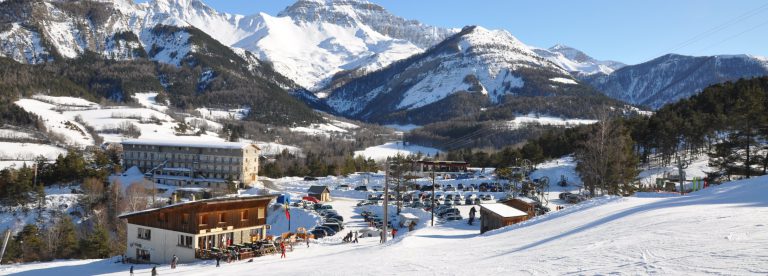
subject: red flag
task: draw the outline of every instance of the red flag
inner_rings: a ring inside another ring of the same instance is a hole
[[[289,208],[286,206],[285,210],[285,214],[286,218],[290,220],[290,215]]]

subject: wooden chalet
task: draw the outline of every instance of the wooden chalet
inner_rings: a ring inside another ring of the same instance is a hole
[[[491,230],[497,229],[527,220],[529,217],[527,213],[502,203],[493,203],[489,204],[480,204],[481,226],[481,234]]]
[[[248,196],[230,197],[209,199],[180,203],[158,208],[123,214],[118,217],[127,220],[127,238],[126,257],[135,262],[160,263],[169,263],[174,255],[178,256],[180,262],[190,262],[223,251],[233,245],[256,242],[266,238],[266,232],[269,227],[266,222],[268,205],[276,196]]]
[[[330,189],[326,186],[322,186],[314,185],[316,186],[311,186],[308,191],[308,196],[310,196],[314,197],[320,201],[322,202],[326,202],[331,200],[330,193]]]

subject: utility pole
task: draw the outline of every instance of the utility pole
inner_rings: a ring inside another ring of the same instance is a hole
[[[8,229],[5,236],[4,241],[2,248],[2,249],[0,252],[0,263],[2,263],[2,259],[4,255],[6,249],[10,236],[11,232],[10,229]]]
[[[431,213],[431,226],[434,226],[434,213],[436,196],[435,181],[434,163],[431,168],[432,188],[431,207],[430,209]]]
[[[383,202],[383,214],[382,237],[382,241],[384,244],[387,240],[388,213],[388,200],[389,196],[388,192],[389,182],[389,168],[390,158],[387,158],[385,165],[385,182]]]

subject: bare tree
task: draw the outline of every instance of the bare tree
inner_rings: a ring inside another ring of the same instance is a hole
[[[124,209],[127,212],[133,212],[143,210],[149,206],[151,201],[150,198],[152,195],[151,191],[152,187],[147,181],[132,182],[125,190],[124,201],[125,206]]]

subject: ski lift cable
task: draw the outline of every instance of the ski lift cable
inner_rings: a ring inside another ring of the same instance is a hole
[[[768,4],[764,4],[754,9],[752,9],[733,18],[716,26],[698,34],[666,51],[662,51],[654,55],[653,59],[654,58],[661,55],[679,50],[699,41],[700,40],[716,33],[733,25],[756,15],[760,13],[768,8]]]

